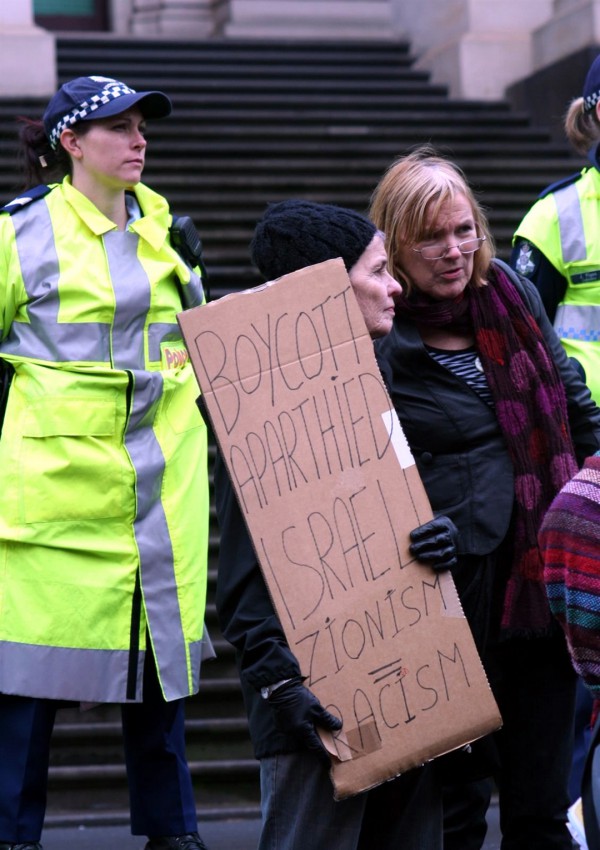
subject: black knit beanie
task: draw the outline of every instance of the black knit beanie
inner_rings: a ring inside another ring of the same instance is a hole
[[[269,205],[263,217],[257,224],[250,247],[252,261],[267,280],[272,280],[302,268],[341,256],[348,272],[364,252],[377,232],[375,225],[366,218],[353,210],[333,205],[312,202],[303,200],[292,199]]]

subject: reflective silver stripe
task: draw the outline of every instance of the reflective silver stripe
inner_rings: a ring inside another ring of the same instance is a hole
[[[161,343],[169,341],[178,341],[182,342],[183,338],[178,324],[160,323],[153,323],[148,328],[148,338],[149,360],[155,362],[161,360]]]
[[[190,653],[193,660],[199,658],[200,661],[208,660],[216,657],[216,653],[205,621],[203,624],[203,636],[199,642],[194,642],[190,644]],[[193,664],[193,669],[196,669],[197,664]]]
[[[191,693],[195,693],[198,691],[202,662],[215,658],[216,654],[205,624],[204,625],[204,634],[202,640],[189,643],[191,676]]]
[[[95,702],[127,702],[127,681],[130,659],[129,650],[96,650],[34,645],[3,641],[0,645],[0,693],[43,698]],[[136,673],[136,696],[141,700],[144,659],[145,653],[140,651]]]
[[[204,292],[201,278],[192,270],[190,270],[191,277],[189,283],[181,286],[183,304],[186,309],[202,304],[204,297]]]
[[[150,286],[148,277],[137,256],[138,236],[131,232],[111,231],[104,234],[103,239],[116,301],[113,321],[112,340],[112,348],[113,364],[116,369],[132,370],[145,368],[144,334],[146,321],[150,306]]]
[[[565,263],[573,262],[586,259],[587,253],[584,227],[579,196],[576,185],[572,184],[556,192],[553,197],[557,208],[563,259]]]
[[[561,304],[557,309],[554,323],[554,327],[559,338],[594,342],[600,340],[600,306],[592,305],[583,305]]]
[[[145,370],[144,341],[145,320],[150,306],[150,281],[137,256],[138,235],[128,232],[110,232],[104,238],[115,295],[115,317],[113,329],[114,366],[130,371],[133,381],[133,396],[125,443],[136,472],[137,509],[134,530],[140,558],[141,583],[152,643],[166,700],[174,699],[189,693],[187,649],[181,619],[170,536],[161,498],[162,481],[165,465],[164,455],[153,431],[154,416],[163,392],[162,374]],[[137,317],[133,322],[127,319],[131,316]]]
[[[4,641],[0,643],[0,693],[42,698],[94,702],[126,702],[130,659],[129,650],[96,650],[36,645]],[[203,639],[190,644],[193,675],[192,692],[198,691],[202,660],[214,658],[215,654],[208,632],[205,626]],[[135,701],[141,701],[145,652],[141,650],[137,659]]]
[[[29,300],[27,307],[30,324],[15,321],[1,349],[6,352],[48,361],[110,362],[110,325],[102,323],[58,323],[60,301],[58,288],[59,266],[50,214],[46,202],[40,200],[14,216],[16,243],[24,284]]]
[[[189,692],[187,655],[178,599],[173,556],[167,523],[160,497],[162,477],[165,464],[161,449],[152,429],[152,422],[148,412],[161,396],[161,389],[154,378],[160,378],[159,374],[136,373],[133,407],[125,443],[137,473],[137,515],[133,526],[140,558],[141,582],[145,607],[155,655],[166,700],[181,697]]]

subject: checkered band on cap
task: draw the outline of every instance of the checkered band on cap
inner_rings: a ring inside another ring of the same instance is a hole
[[[584,98],[584,112],[588,113],[594,110],[596,105],[600,100],[600,90],[597,90]]]
[[[587,114],[593,111],[600,100],[600,55],[598,55],[592,63],[587,73],[584,83],[582,95],[583,99],[583,105],[584,113]]]
[[[87,119],[91,114],[102,106],[124,95],[136,94],[136,91],[122,83],[110,81],[100,93],[92,96],[75,107],[61,118],[50,132],[49,137],[50,144],[53,149],[57,148],[61,133],[78,122]]]

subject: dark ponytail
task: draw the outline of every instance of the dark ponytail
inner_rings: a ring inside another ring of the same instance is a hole
[[[48,184],[61,181],[71,170],[70,158],[60,143],[56,150],[52,149],[46,135],[42,121],[18,117],[20,147],[19,156],[20,164],[24,177],[24,188],[29,188],[40,183]]]

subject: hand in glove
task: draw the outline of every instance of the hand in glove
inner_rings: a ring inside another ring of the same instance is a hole
[[[280,731],[294,735],[311,751],[317,755],[329,768],[330,764],[329,756],[319,737],[315,727],[319,726],[330,731],[336,731],[342,728],[342,722],[338,718],[326,711],[309,689],[296,679],[274,690],[268,699],[269,704],[275,713],[275,724]]]
[[[428,563],[433,569],[441,571],[452,569],[457,563],[457,554],[458,532],[457,528],[449,517],[442,515],[435,518],[410,532],[411,543],[409,547],[410,553],[419,560]]]

